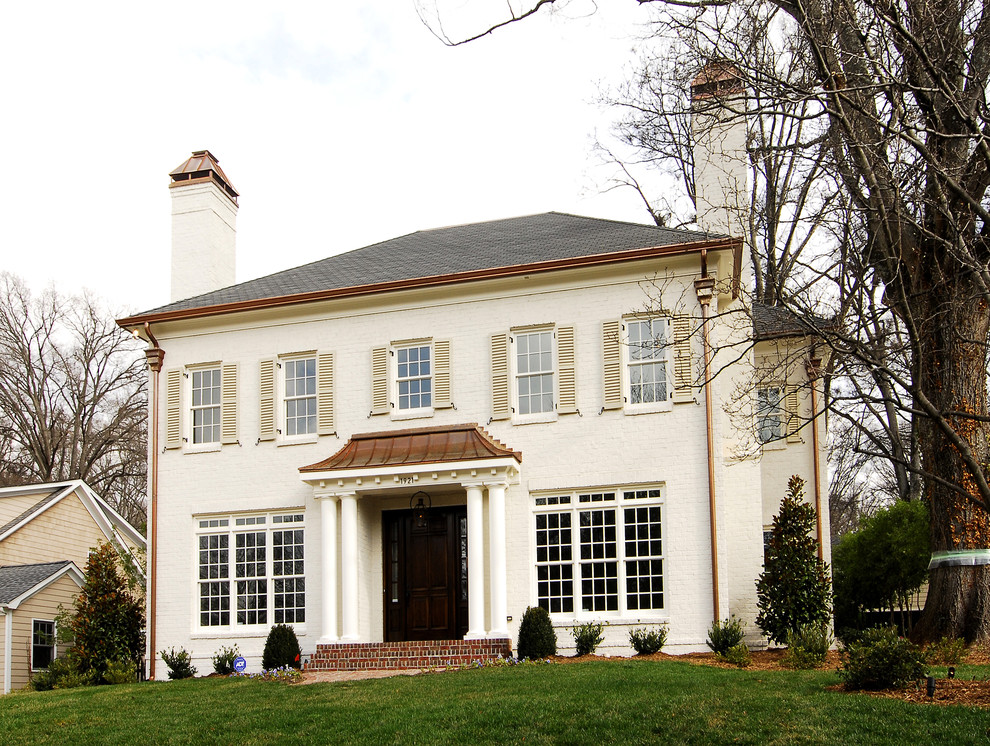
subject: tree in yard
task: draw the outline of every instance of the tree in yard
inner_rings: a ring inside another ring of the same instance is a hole
[[[144,601],[133,593],[134,587],[129,585],[120,569],[117,551],[109,544],[101,544],[89,557],[86,568],[84,585],[73,606],[73,611],[61,614],[58,625],[60,636],[72,641],[67,655],[81,673],[94,672],[94,681],[101,681],[109,662],[125,660],[138,663],[144,651]]]
[[[67,297],[50,290],[34,298],[20,278],[0,272],[0,484],[9,485],[77,479],[85,480],[115,509],[139,529],[145,522],[144,496],[146,473],[146,372],[140,346],[116,326],[112,316],[89,296]]]
[[[799,476],[792,476],[788,483],[788,490],[773,521],[770,540],[763,571],[757,582],[758,608],[757,624],[773,642],[786,643],[788,632],[795,632],[803,625],[828,625],[831,612],[831,591],[827,567],[817,554],[817,542],[813,535],[816,519],[813,507],[804,502],[804,482]]]
[[[817,119],[826,134],[827,174],[849,210],[846,228],[856,240],[822,245],[803,292],[786,294],[786,305],[801,313],[826,300],[844,324],[833,329],[816,329],[840,360],[871,384],[848,392],[868,408],[889,418],[888,434],[907,433],[907,448],[889,449],[901,483],[910,490],[908,473],[922,476],[916,483],[929,507],[929,536],[938,564],[932,568],[926,607],[914,635],[923,641],[947,636],[982,642],[990,639],[990,422],[987,376],[990,323],[990,86],[990,5],[972,0],[739,0],[654,0],[648,4],[657,28],[675,29],[686,58],[721,60],[739,70],[742,85],[768,103],[808,102],[805,120]],[[766,22],[767,37],[795,67],[764,65],[736,29],[753,18]],[[553,0],[511,4],[509,15],[467,36],[474,37],[555,4]]]

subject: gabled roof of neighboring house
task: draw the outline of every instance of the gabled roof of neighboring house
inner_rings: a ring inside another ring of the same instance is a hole
[[[68,482],[14,487],[0,488],[0,500],[9,496],[17,496],[36,493],[43,495],[39,500],[17,516],[0,527],[0,542],[5,539],[30,521],[70,495],[76,494],[109,541],[113,540],[115,530],[139,547],[147,546],[145,538],[84,482],[80,480],[73,480]]]
[[[835,321],[814,315],[800,315],[787,307],[767,305],[753,302],[751,311],[754,337],[757,341],[814,335],[819,333],[823,330],[836,328]]]
[[[0,605],[16,608],[21,600],[28,597],[55,580],[63,574],[70,574],[81,587],[83,576],[74,563],[68,560],[54,562],[0,567]]]
[[[741,241],[713,234],[551,212],[534,215],[419,231],[164,306],[117,321],[122,326],[223,313],[330,298],[526,274],[565,268],[716,250],[734,251],[734,272],[737,276],[741,260]]]
[[[302,473],[347,469],[468,461],[494,458],[511,457],[520,463],[522,459],[521,453],[505,447],[475,423],[461,425],[441,426],[356,434],[337,453],[322,461],[299,469]]]

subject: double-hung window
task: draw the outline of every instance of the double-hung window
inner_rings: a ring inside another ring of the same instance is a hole
[[[517,332],[514,337],[515,345],[515,373],[517,400],[517,410],[520,415],[550,413],[554,411],[554,355],[552,330],[541,330],[532,332]]]
[[[618,616],[631,612],[638,614],[660,612],[664,609],[662,521],[663,498],[660,486],[645,486],[537,496],[534,501],[535,524],[537,603],[553,614],[591,613]]]
[[[191,401],[192,443],[196,445],[214,443],[219,443],[221,439],[221,369],[217,367],[213,368],[193,370],[191,374]]]
[[[391,342],[387,345],[371,348],[372,375],[371,384],[371,415],[382,415],[389,414],[396,419],[407,419],[433,416],[437,410],[452,408],[451,393],[451,341],[446,339],[419,338]]]
[[[304,515],[299,512],[263,515],[198,519],[198,577],[200,605],[199,623],[201,627],[258,627],[275,623],[305,623]]]
[[[417,345],[397,347],[394,351],[396,363],[396,386],[398,410],[401,411],[430,409],[433,405],[433,385],[432,344],[419,344]]]
[[[668,371],[668,320],[664,317],[650,319],[631,319],[626,321],[628,353],[628,401],[630,405],[651,404],[667,402],[670,397],[670,391]]]
[[[315,356],[296,359],[287,359],[282,362],[283,380],[284,431],[286,438],[317,433],[317,375],[316,366],[317,362]]]
[[[762,444],[781,441],[784,434],[784,390],[782,386],[764,386],[757,389],[756,416],[756,424],[758,441]]]
[[[56,645],[55,622],[50,620],[44,620],[34,619],[32,623],[31,669],[35,671],[47,668],[56,656]]]

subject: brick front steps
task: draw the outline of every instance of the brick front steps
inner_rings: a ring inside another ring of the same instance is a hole
[[[330,670],[415,669],[457,667],[479,660],[487,661],[511,655],[510,639],[485,639],[378,643],[332,644],[319,644],[316,651],[304,666],[305,671]]]

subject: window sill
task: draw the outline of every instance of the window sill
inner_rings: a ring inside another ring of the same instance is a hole
[[[300,437],[286,438],[276,442],[276,447],[282,447],[314,444],[318,443],[318,436],[314,434]]]
[[[394,410],[391,414],[391,421],[402,421],[406,420],[430,418],[434,416],[434,408],[422,408],[413,410]]]
[[[624,409],[624,414],[631,416],[646,414],[652,414],[672,411],[672,404],[669,400],[666,402],[651,404],[642,404],[626,405]]]
[[[786,437],[781,437],[781,438],[761,443],[761,447],[763,451],[779,451],[786,450],[788,443]]]
[[[522,415],[515,415],[512,420],[514,425],[524,425],[546,423],[555,422],[558,418],[557,412],[550,412],[548,413],[542,413]]]
[[[202,628],[198,631],[191,633],[190,639],[215,639],[252,638],[266,638],[270,631],[271,625],[261,627],[247,626],[237,629],[232,629],[228,627],[218,627],[215,632],[206,631]],[[297,636],[301,637],[306,635],[306,624],[294,625],[290,624]]]
[[[183,450],[184,454],[188,455],[219,452],[222,448],[222,444],[218,443],[210,443],[208,444],[200,444],[192,446],[186,446]]]
[[[644,614],[640,616],[632,617],[628,615],[619,617],[610,616],[618,612],[603,612],[597,613],[585,612],[579,615],[567,614],[551,614],[551,622],[555,627],[564,628],[589,622],[607,622],[609,626],[629,626],[649,624],[650,625],[669,624],[670,620],[669,614],[661,609],[654,614]]]

